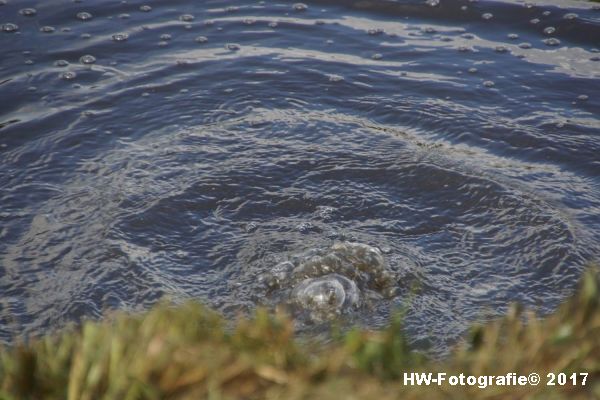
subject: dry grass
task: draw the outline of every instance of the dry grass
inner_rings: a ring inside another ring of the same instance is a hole
[[[0,399],[253,399],[395,399],[399,398],[454,399],[474,398],[489,399],[580,399],[600,398],[600,284],[598,272],[594,270],[586,274],[577,293],[551,316],[541,319],[516,307],[504,318],[482,326],[474,327],[468,340],[443,361],[432,361],[410,350],[402,334],[400,321],[395,319],[386,330],[379,332],[352,331],[328,346],[297,342],[294,338],[292,322],[284,316],[259,311],[253,320],[239,322],[234,331],[226,331],[219,316],[200,305],[191,303],[177,308],[161,305],[142,316],[116,315],[99,323],[87,322],[77,329],[0,351]],[[485,389],[444,384],[440,386],[404,386],[402,377],[405,371],[444,372],[448,374],[495,375],[540,373],[543,382],[537,386],[491,386]],[[545,386],[547,372],[570,374],[588,372],[587,385]]]

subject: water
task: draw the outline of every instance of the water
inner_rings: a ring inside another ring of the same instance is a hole
[[[260,306],[288,308],[297,318],[298,331],[318,335],[332,319],[369,328],[384,327],[395,310],[404,309],[406,332],[415,347],[444,352],[474,322],[501,316],[514,301],[546,314],[570,294],[586,264],[599,258],[600,219],[600,9],[588,2],[526,3],[449,0],[411,1],[253,2],[8,0],[0,10],[0,342],[54,331],[69,322],[100,317],[110,309],[145,310],[164,296],[174,300],[199,299],[231,318]]]

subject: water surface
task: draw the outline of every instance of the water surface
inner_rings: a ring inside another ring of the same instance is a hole
[[[471,323],[502,315],[514,301],[546,314],[570,294],[584,266],[600,254],[600,10],[590,2],[549,2],[542,4],[454,0],[428,1],[338,1],[292,2],[7,0],[0,9],[0,341],[11,342],[16,337],[42,334],[83,318],[98,318],[110,309],[144,310],[165,296],[179,302],[193,297],[233,318],[261,306],[287,305],[298,318],[298,330],[320,333],[332,315],[368,328],[383,327],[397,308],[405,309],[405,329],[415,346],[444,352]]]

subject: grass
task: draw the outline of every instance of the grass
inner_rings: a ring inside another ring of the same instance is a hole
[[[457,346],[449,357],[437,362],[411,350],[402,333],[401,319],[397,318],[384,331],[372,332],[355,330],[343,335],[326,345],[298,341],[294,338],[292,321],[282,315],[258,311],[252,319],[240,321],[233,330],[226,330],[221,317],[199,304],[191,303],[175,308],[163,304],[140,316],[117,314],[99,322],[89,322],[60,334],[0,350],[0,399],[287,399],[466,399],[600,399],[600,281],[597,269],[585,273],[577,293],[553,314],[542,319],[516,306],[505,317],[484,325],[473,327],[465,342]],[[490,386],[482,390],[476,386],[451,386],[447,382],[439,386],[404,386],[402,373],[414,371],[471,375],[505,375],[510,372],[526,375],[536,371],[543,380],[538,386]],[[545,386],[549,372],[559,374],[588,373],[586,385],[582,385],[580,375],[575,386],[569,378],[565,385]]]

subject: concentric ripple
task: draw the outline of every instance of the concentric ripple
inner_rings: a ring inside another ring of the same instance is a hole
[[[392,313],[402,308],[408,336],[416,347],[444,353],[472,322],[501,316],[514,301],[544,313],[553,310],[571,291],[585,265],[598,259],[600,228],[600,119],[600,81],[599,62],[600,13],[586,2],[525,6],[519,3],[446,1],[400,2],[389,1],[300,3],[193,1],[139,3],[59,0],[48,4],[23,0],[2,4],[0,41],[3,51],[0,80],[0,340],[8,343],[21,336],[38,335],[86,318],[99,318],[110,309],[144,310],[165,296],[175,301],[197,298],[232,318],[260,306],[285,307],[296,317],[299,331],[317,334],[333,320],[375,329],[387,324]]]
[[[360,301],[359,289],[353,281],[343,276],[336,274],[328,274],[317,278],[308,278],[299,283],[294,289],[291,295],[294,302],[304,309],[309,310],[313,319],[322,318],[326,318],[339,315],[343,312],[350,312],[354,309],[358,308]]]

